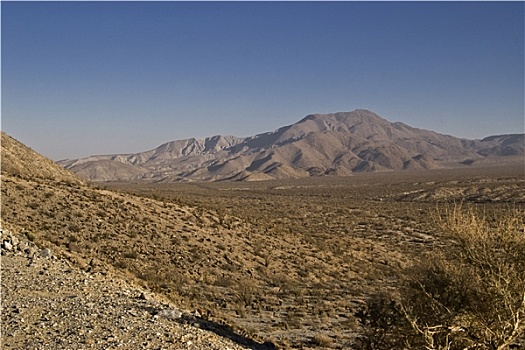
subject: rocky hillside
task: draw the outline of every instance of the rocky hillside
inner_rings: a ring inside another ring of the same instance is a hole
[[[1,197],[2,251],[2,349],[105,349],[109,348],[232,349],[346,348],[356,334],[355,312],[376,281],[371,277],[386,279],[393,268],[407,261],[397,246],[376,245],[380,233],[369,234],[376,224],[359,229],[368,234],[334,235],[350,225],[360,225],[364,215],[378,221],[378,216],[371,211],[350,209],[337,212],[332,206],[325,206],[326,197],[279,204],[272,199],[254,195],[255,202],[265,207],[254,210],[260,218],[239,219],[234,205],[248,209],[254,205],[231,202],[230,193],[220,190],[213,191],[216,198],[227,198],[227,203],[210,202],[210,190],[202,188],[207,206],[189,197],[167,198],[164,192],[156,191],[136,195],[102,188],[80,181],[72,174],[13,140],[2,142],[2,156],[20,151],[16,157],[3,157]],[[302,223],[307,215],[315,221],[316,225],[296,226],[296,218]],[[352,224],[348,223],[348,213],[360,217]],[[320,227],[327,219],[330,223],[330,230]],[[270,212],[278,213],[278,220],[268,216]],[[290,203],[303,205],[299,211]],[[382,256],[380,263],[372,256]]]
[[[56,257],[49,248],[41,249],[25,237],[3,229],[0,233],[2,253],[2,316],[1,339],[2,349],[99,349],[104,350],[112,348],[141,349],[239,349],[254,348],[240,345],[232,340],[202,329],[212,325],[192,313],[184,312],[168,300],[130,283],[108,270],[88,271],[78,268],[65,259]]]
[[[225,321],[220,312],[210,313],[209,303],[185,296],[181,289],[192,290],[204,265],[210,263],[220,266],[230,261],[226,254],[210,254],[217,240],[232,247],[231,254],[236,254],[237,264],[247,264],[254,258],[239,244],[232,244],[237,234],[234,230],[245,226],[237,219],[181,204],[163,202],[97,188],[80,180],[73,174],[33,151],[2,132],[1,153],[2,157],[1,220],[0,244],[2,253],[2,349],[104,349],[120,347],[126,348],[215,349],[272,349],[273,345],[260,343],[245,336],[242,328]],[[178,290],[167,284],[160,286],[161,276],[168,276],[177,282]],[[214,260],[195,259],[202,253]]]
[[[0,136],[1,150],[1,174],[7,176],[22,177],[49,180],[57,182],[77,184],[78,185],[83,182],[71,172],[66,170],[49,159],[43,157],[5,133],[1,132]]]
[[[162,145],[153,150],[134,154],[94,156],[81,159],[60,161],[62,165],[82,177],[95,181],[134,180],[144,180],[169,182],[198,180],[202,181],[275,179],[325,175],[349,175],[357,172],[439,168],[444,167],[459,167],[489,162],[512,161],[523,161],[525,138],[524,134],[516,135],[493,136],[480,140],[467,140],[411,127],[402,123],[392,123],[367,110],[356,110],[352,112],[310,115],[294,124],[283,127],[275,131],[244,138],[229,136],[215,136],[210,138],[173,141]]]

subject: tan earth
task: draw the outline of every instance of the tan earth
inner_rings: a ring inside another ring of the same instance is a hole
[[[345,177],[323,177],[270,181],[179,184],[107,183],[96,186],[85,182],[2,133],[2,348],[78,349],[83,348],[189,348],[201,349],[252,348],[351,348],[353,340],[360,331],[355,315],[372,291],[394,289],[399,271],[410,264],[418,255],[434,247],[445,247],[447,243],[433,220],[445,207],[461,201],[487,212],[502,213],[509,209],[525,211],[525,167],[481,167],[364,174]]]

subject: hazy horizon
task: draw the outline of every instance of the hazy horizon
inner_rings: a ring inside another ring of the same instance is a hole
[[[2,130],[46,156],[55,160],[101,154],[141,152],[171,140],[226,135],[243,137],[273,130],[296,122],[308,114],[368,109],[388,120],[463,138],[480,139],[490,135],[524,133],[524,2],[518,2],[204,2],[2,2]]]

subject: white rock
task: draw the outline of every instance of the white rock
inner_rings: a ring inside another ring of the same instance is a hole
[[[14,245],[12,246],[16,248],[19,244],[20,243],[19,239],[15,236],[11,236],[11,244]]]
[[[181,318],[182,316],[182,312],[178,310],[172,309],[164,309],[158,312],[156,316],[156,317],[160,317],[168,319],[172,319],[172,320]]]
[[[44,248],[46,249],[42,249],[39,253],[39,256],[44,258],[51,257],[52,255],[51,250],[48,248]]]
[[[3,248],[9,251],[11,251],[13,247],[11,243],[8,241],[4,241],[3,244]]]

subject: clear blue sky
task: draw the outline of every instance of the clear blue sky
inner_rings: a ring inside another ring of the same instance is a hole
[[[268,131],[296,122],[307,114],[370,109],[387,119],[464,138],[482,138],[489,135],[524,132],[524,2],[518,2],[184,2],[9,2],[1,1],[2,87],[2,129],[39,152],[55,160],[98,154],[136,152],[150,149],[171,140],[220,134],[246,136]]]

